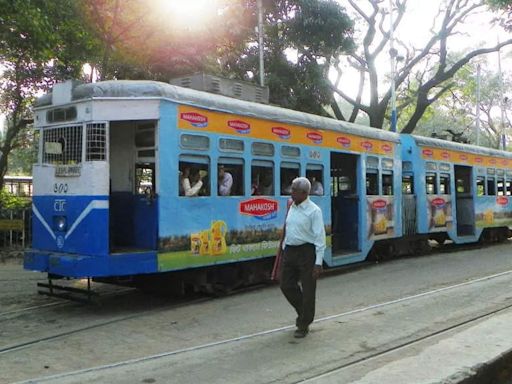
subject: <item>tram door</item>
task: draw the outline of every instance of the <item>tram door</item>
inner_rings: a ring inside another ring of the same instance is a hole
[[[454,165],[455,183],[456,190],[455,195],[456,199],[455,203],[456,207],[457,229],[457,236],[470,236],[474,235],[475,231],[474,195],[474,191],[472,189],[472,167],[466,166]]]
[[[359,207],[360,201],[357,191],[357,172],[358,156],[349,154],[337,153],[332,152],[331,155],[331,190],[332,234],[332,248],[333,256],[360,251],[358,232],[359,220]]]
[[[110,244],[111,252],[119,251],[156,249],[157,243],[157,206],[155,160],[155,121],[131,122],[111,122],[110,127]]]

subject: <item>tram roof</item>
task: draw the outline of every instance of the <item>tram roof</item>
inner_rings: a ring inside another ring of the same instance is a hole
[[[71,99],[75,101],[86,99],[117,98],[163,98],[174,102],[217,111],[242,115],[257,118],[262,118],[292,125],[299,125],[317,129],[324,129],[395,142],[399,142],[399,134],[391,132],[347,122],[273,106],[250,102],[215,94],[194,90],[156,81],[136,80],[118,80],[83,84],[73,87]],[[34,107],[43,107],[50,106],[52,102],[52,95],[50,93],[39,98],[35,103]]]
[[[419,136],[411,135],[415,141],[419,146],[427,146],[470,153],[489,156],[512,158],[512,153],[504,151],[483,147],[473,145],[454,142],[432,138],[425,137]]]

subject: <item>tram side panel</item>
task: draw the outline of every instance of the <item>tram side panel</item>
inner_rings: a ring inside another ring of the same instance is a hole
[[[490,159],[491,164],[496,166],[496,168],[484,167],[477,167],[475,173],[475,183],[474,187],[476,192],[475,205],[475,222],[476,228],[479,234],[486,228],[493,230],[500,241],[509,236],[508,232],[512,226],[512,201],[510,197],[512,193],[512,189],[511,185],[512,179],[512,172],[504,167],[509,161],[508,159]]]
[[[240,145],[239,149],[223,151],[219,149],[219,135],[217,130],[226,124],[218,121],[220,114],[201,111],[170,103],[163,103],[160,142],[161,148],[176,148],[176,150],[160,150],[160,175],[159,240],[158,268],[161,272],[236,262],[275,255],[286,210],[286,199],[275,196],[274,191],[266,196],[250,196],[251,154],[251,140],[249,131],[237,138],[235,129],[231,135],[222,135],[234,146]],[[199,170],[203,178],[203,185],[198,196],[184,196],[180,188],[180,174],[188,170]],[[222,163],[236,178],[232,190],[237,192],[229,196],[217,196],[218,165]],[[277,160],[272,156],[266,160],[259,158],[261,168],[273,164],[272,184],[275,188],[277,180],[275,169]],[[240,128],[245,122],[254,131],[258,122],[238,116],[235,120]]]
[[[507,236],[506,230],[512,223],[512,205],[510,201],[511,188],[506,175],[510,173],[507,169],[511,160],[504,157],[508,154],[503,152],[432,139],[402,135],[404,164],[413,168],[417,213],[417,234],[428,234],[430,238],[443,241],[448,237],[456,243],[469,243],[478,241],[485,228],[499,228],[497,234]]]

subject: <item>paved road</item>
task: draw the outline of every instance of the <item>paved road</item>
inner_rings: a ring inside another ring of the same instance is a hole
[[[145,383],[153,382],[168,383],[245,383],[298,382],[304,380],[315,382],[369,382],[365,377],[401,357],[394,353],[339,371],[339,367],[420,338],[511,303],[512,257],[509,243],[484,249],[398,260],[335,276],[326,277],[319,282],[317,320],[306,339],[298,341],[292,337],[294,316],[276,286],[254,292],[170,310],[164,309],[115,324],[100,327],[0,356],[0,372],[7,372],[7,382],[36,378],[104,366],[70,376],[54,377],[47,382],[66,383],[108,382]],[[316,377],[334,369],[335,380],[332,375]],[[427,339],[424,344],[435,343],[434,339]]]

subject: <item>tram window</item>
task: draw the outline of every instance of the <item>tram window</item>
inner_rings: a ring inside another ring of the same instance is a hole
[[[273,156],[274,154],[274,148],[273,144],[267,143],[256,142],[252,144],[252,153],[253,155],[266,156]]]
[[[154,158],[155,156],[155,150],[153,149],[144,149],[146,150],[141,150],[137,151],[137,156],[139,159],[144,158]]]
[[[484,177],[480,176],[478,176],[476,181],[477,189],[477,196],[481,196],[485,195],[485,181]]]
[[[372,156],[368,156],[366,162],[366,167],[369,168],[373,168],[377,169],[379,164],[379,161],[377,157]]]
[[[497,195],[500,196],[504,196],[505,194],[505,189],[504,180],[502,179],[498,179],[497,182]]]
[[[331,179],[331,196],[336,197],[340,195],[341,194],[347,194],[355,191],[353,187],[351,178],[348,176],[333,176]]]
[[[393,173],[387,173],[382,175],[382,187],[383,195],[393,195]]]
[[[511,182],[507,180],[506,183],[506,194],[507,196],[511,196],[512,194],[512,184]]]
[[[412,162],[408,161],[403,161],[402,164],[402,171],[405,172],[412,172],[413,169]]]
[[[440,163],[439,166],[439,170],[442,171],[447,171],[449,172],[451,168],[450,165],[451,164],[445,163]]]
[[[429,195],[433,194],[437,194],[437,190],[436,175],[434,174],[427,174],[426,177],[426,194],[430,194]]]
[[[409,175],[403,175],[402,178],[402,190],[403,194],[414,194],[414,187],[413,180],[413,176]]]
[[[394,166],[394,162],[393,159],[382,158],[382,167],[383,169],[387,169],[392,170]]]
[[[434,162],[427,162],[426,165],[426,169],[432,171],[436,171],[437,169],[437,164]]]
[[[135,190],[136,194],[140,194],[153,195],[155,192],[154,188],[155,184],[155,173],[154,164],[150,163],[143,163],[141,164],[136,164],[135,177]]]
[[[243,159],[233,158],[219,158],[218,165],[218,179],[217,190],[219,196],[240,196],[244,195],[244,163]],[[221,177],[222,170],[225,176]],[[231,178],[231,187],[229,187],[230,181]]]
[[[366,194],[369,195],[378,195],[378,174],[375,172],[367,172],[366,175]]]
[[[219,146],[221,150],[228,151],[239,152],[243,152],[244,148],[244,142],[240,140],[232,139],[221,138],[219,142]]]
[[[64,108],[58,108],[47,111],[46,118],[48,123],[52,123],[72,120],[76,119],[77,115],[77,108],[74,106],[70,107]]]
[[[193,156],[181,156],[179,164],[179,176],[178,180],[179,190],[179,195],[191,197],[194,196],[210,196],[210,183],[209,160],[207,157]]]
[[[300,165],[297,163],[281,163],[280,173],[281,187],[281,195],[291,195],[291,187],[292,181],[300,175]]]
[[[320,195],[320,196],[324,195],[323,169],[323,166],[314,164],[308,164],[306,170],[306,176],[311,183],[311,190],[310,194],[313,195]]]
[[[464,193],[469,192],[469,189],[466,188],[466,183],[464,179],[457,179],[455,182],[455,189],[457,192],[458,193]]]
[[[70,126],[54,128],[47,128],[43,130],[43,163],[50,164],[67,164],[72,165],[81,163],[82,159],[82,125]]]
[[[142,124],[137,126],[137,130],[135,136],[135,146],[138,148],[151,148],[155,146],[155,128],[153,123],[149,123],[147,124]]]
[[[274,195],[274,170],[273,163],[269,161],[261,161],[255,160],[252,162],[251,173],[251,195]]]
[[[180,140],[181,145],[183,148],[201,150],[207,150],[209,147],[209,137],[196,135],[182,134]]]
[[[440,177],[440,194],[450,194],[450,175],[446,174],[441,174]]]
[[[495,186],[496,188],[496,182],[494,177],[488,177],[487,180],[487,195],[496,195],[496,191]]]
[[[96,123],[92,124],[87,124],[86,130],[87,134],[86,147],[86,161],[102,161],[106,160],[106,127],[105,123]]]
[[[281,149],[281,153],[283,156],[292,157],[300,157],[300,148],[296,147],[288,146],[283,146]]]

